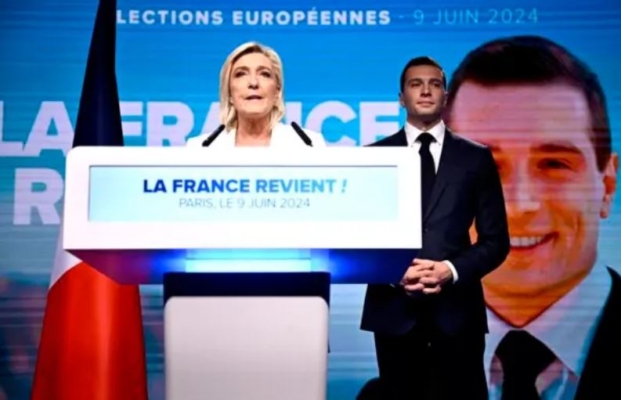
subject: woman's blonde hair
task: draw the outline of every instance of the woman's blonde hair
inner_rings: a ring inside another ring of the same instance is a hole
[[[243,56],[248,54],[257,53],[265,55],[271,62],[274,75],[279,92],[278,97],[270,116],[270,130],[285,115],[285,106],[283,96],[283,88],[284,84],[282,63],[278,54],[271,48],[256,42],[248,42],[239,46],[230,53],[222,66],[220,74],[220,122],[225,125],[226,129],[230,130],[236,127],[238,119],[237,113],[230,100],[230,82],[232,65]]]

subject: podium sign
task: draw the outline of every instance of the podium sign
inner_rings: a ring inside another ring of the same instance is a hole
[[[310,260],[310,270],[327,270],[336,278],[346,275],[356,281],[353,263],[362,261],[352,259],[354,252],[383,251],[385,257],[399,255],[411,261],[412,251],[421,248],[419,161],[417,152],[410,148],[303,148],[297,149],[237,148],[227,151],[205,148],[159,147],[78,147],[69,152],[67,160],[64,231],[64,248],[119,281],[137,283],[159,283],[166,271],[185,271],[189,261],[222,259],[249,258],[245,252],[253,252],[255,259],[287,259],[295,251],[297,259]]]
[[[272,166],[251,165],[245,166],[183,166],[168,167],[140,166],[96,166],[90,168],[89,222],[139,223],[201,222],[218,225],[223,228],[244,224],[240,228],[255,229],[265,229],[265,224],[288,225],[313,222],[334,223],[354,222],[358,223],[395,222],[398,215],[398,201],[396,188],[398,184],[398,169],[394,166],[308,166],[304,165]],[[291,241],[291,235],[282,235],[279,240]],[[253,245],[266,246],[262,238],[260,242],[248,242]]]

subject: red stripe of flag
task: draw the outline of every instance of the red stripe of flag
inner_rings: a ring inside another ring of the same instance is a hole
[[[64,251],[62,247],[62,230],[61,226],[56,257],[53,267],[52,282],[48,295],[31,399],[38,400],[147,400],[146,365],[139,289],[138,285],[120,285],[92,267]],[[88,57],[75,131],[73,146],[123,146],[123,139],[115,68],[116,26],[116,0],[100,0]]]

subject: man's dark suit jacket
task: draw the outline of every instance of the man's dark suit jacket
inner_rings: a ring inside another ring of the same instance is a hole
[[[612,281],[612,287],[593,338],[575,396],[575,400],[607,399],[616,398],[621,398],[621,387],[618,382],[619,376],[619,365],[621,361],[621,278],[617,272],[609,268]],[[582,345],[580,342],[575,345]]]
[[[366,294],[361,325],[362,330],[388,334],[405,334],[420,320],[420,311],[423,306],[431,313],[433,327],[446,335],[469,333],[486,333],[488,329],[481,279],[504,261],[510,249],[507,218],[503,193],[499,174],[491,152],[487,147],[455,135],[446,129],[435,184],[425,213],[422,217],[422,248],[417,258],[452,262],[458,274],[458,282],[445,284],[440,293],[410,297],[397,285],[369,285]],[[370,146],[408,146],[404,129]],[[471,243],[469,231],[474,219],[478,237],[476,243]],[[404,265],[404,275],[408,267]]]

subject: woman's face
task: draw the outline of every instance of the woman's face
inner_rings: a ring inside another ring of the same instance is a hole
[[[229,87],[231,102],[237,113],[239,119],[259,119],[268,117],[274,108],[280,92],[273,66],[270,60],[264,55],[260,53],[250,53],[239,58],[232,66]]]

